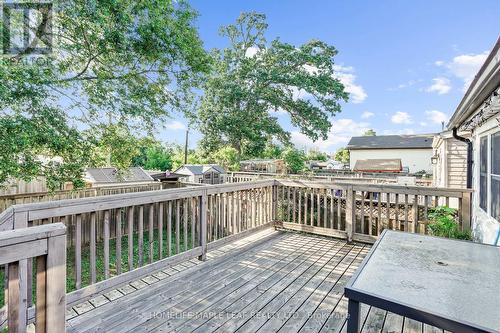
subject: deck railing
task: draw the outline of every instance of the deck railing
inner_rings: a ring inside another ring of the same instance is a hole
[[[30,291],[30,286],[25,283],[26,274],[31,262],[35,257],[36,267],[36,306],[35,311],[30,311],[31,315],[35,312],[36,333],[55,332],[64,332],[65,328],[66,296],[66,252],[65,237],[66,227],[60,223],[48,225],[7,231],[0,233],[0,265],[7,265],[7,285],[6,306],[2,312],[2,321],[6,321],[10,332],[26,332],[28,305],[24,296]]]
[[[440,205],[447,205],[457,209],[459,222],[462,229],[470,229],[470,208],[471,190],[414,186],[406,186],[386,184],[363,184],[344,182],[324,182],[285,180],[277,180],[278,204],[276,220],[285,228],[345,238],[351,240],[374,242],[383,229],[387,228],[415,233],[427,233],[427,226],[429,222],[429,213],[431,209]]]
[[[74,243],[67,248],[67,260],[66,265],[68,293],[66,299],[68,305],[74,305],[163,268],[193,258],[205,259],[208,249],[213,249],[263,228],[276,226],[294,230],[338,237],[353,241],[373,242],[384,227],[412,232],[426,232],[429,209],[439,204],[457,204],[461,224],[466,229],[470,223],[469,205],[471,192],[467,190],[444,189],[416,186],[406,186],[379,184],[364,184],[349,182],[327,182],[271,179],[250,182],[180,188],[30,204],[12,206],[0,215],[0,231],[23,228],[35,232],[40,225],[62,222],[74,221],[67,230],[66,238]],[[21,302],[29,308],[24,324],[34,321],[32,288],[33,261],[29,258],[21,280]],[[83,237],[87,231],[90,236],[87,242]]]
[[[303,180],[337,182],[341,181],[366,184],[368,183],[377,184],[398,184],[398,177],[402,176],[407,179],[410,178],[414,179],[415,185],[424,186],[432,186],[432,180],[428,179],[413,177],[408,177],[404,174],[393,174],[389,175],[379,174],[381,176],[374,176],[377,174],[370,175],[360,173],[342,174],[323,175],[314,173],[312,174],[283,174],[259,172],[229,172],[226,178],[228,183],[233,183],[253,181],[263,179],[280,179]]]

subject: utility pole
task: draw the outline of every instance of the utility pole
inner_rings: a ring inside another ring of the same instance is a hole
[[[188,156],[188,145],[189,131],[189,127],[188,125],[186,132],[184,152],[184,164],[187,164]]]

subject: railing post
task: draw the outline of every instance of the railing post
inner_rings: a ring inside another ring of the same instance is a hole
[[[207,191],[203,189],[200,202],[200,225],[199,244],[201,247],[202,252],[200,256],[199,255],[199,260],[204,261],[206,260],[207,248],[207,195]]]
[[[277,219],[277,198],[278,186],[276,181],[275,181],[272,187],[272,219],[273,223],[276,223]]]
[[[46,314],[45,321],[46,332],[65,332],[65,328],[66,322],[65,318],[66,308],[66,234],[50,237],[48,243],[46,261],[46,296],[45,300],[46,308],[45,310]]]
[[[471,224],[471,193],[469,192],[463,192],[462,195],[462,211],[460,212],[461,216],[462,231],[463,230],[471,230],[472,225]]]
[[[352,185],[348,185],[346,191],[346,225],[347,241],[352,243],[354,232],[356,215],[356,211],[355,192]]]

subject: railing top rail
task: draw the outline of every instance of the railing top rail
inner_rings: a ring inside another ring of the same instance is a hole
[[[275,185],[275,180],[260,180],[251,182],[210,185],[206,185],[197,187],[175,188],[160,190],[128,193],[104,196],[61,200],[37,203],[22,204],[11,206],[14,212],[28,212],[28,220],[32,220],[91,212],[99,210],[105,210],[132,206],[136,205],[151,204],[164,201],[188,198],[196,196],[200,196],[204,193],[210,194],[223,193]]]
[[[328,182],[305,180],[285,180],[279,179],[275,181],[281,185],[290,186],[308,187],[317,188],[344,189],[351,187],[357,191],[384,192],[392,192],[405,194],[422,195],[433,195],[453,197],[461,197],[463,193],[472,193],[473,190],[464,188],[462,189],[452,188],[430,187],[414,186],[394,184],[378,184],[368,183],[352,182],[338,181]]]
[[[62,235],[66,233],[66,226],[62,223],[52,223],[54,224],[49,224],[27,228],[16,229],[0,232],[0,247],[3,247],[15,244],[23,243],[57,236]]]

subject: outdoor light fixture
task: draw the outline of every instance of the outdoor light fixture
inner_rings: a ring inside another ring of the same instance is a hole
[[[438,155],[435,155],[431,157],[431,164],[436,165],[438,161],[439,157]]]

